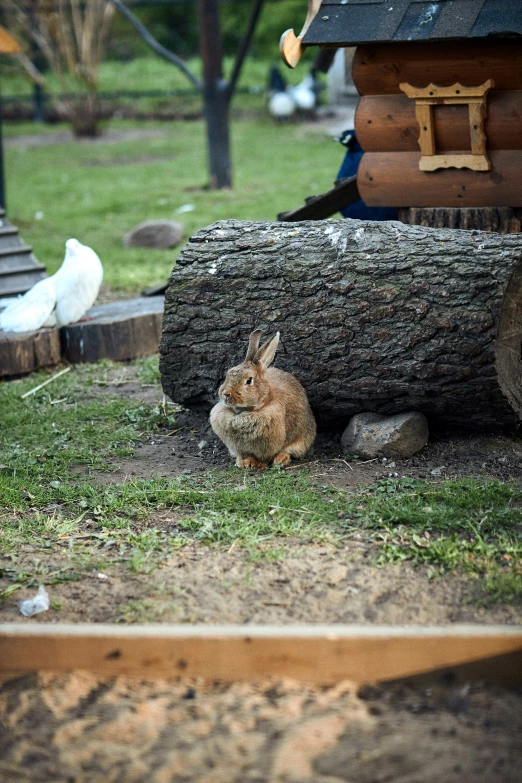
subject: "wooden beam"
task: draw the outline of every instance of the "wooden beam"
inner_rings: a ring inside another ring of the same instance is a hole
[[[107,676],[126,674],[145,676],[184,676],[226,681],[254,679],[267,676],[290,677],[320,684],[349,680],[359,683],[381,682],[436,673],[458,678],[460,667],[468,667],[474,679],[513,685],[522,684],[522,627],[462,625],[436,627],[396,626],[173,626],[155,625],[122,627],[118,625],[50,625],[17,623],[0,625],[0,680],[37,670],[62,672],[80,669]]]
[[[522,178],[522,150],[490,150],[489,154],[493,171],[479,172],[466,169],[446,168],[431,172],[419,171],[421,152],[369,152],[364,154],[358,167],[357,182],[361,196],[367,206],[424,207],[522,207],[522,190],[519,185]],[[456,161],[451,164],[456,165],[460,161]]]
[[[278,221],[295,222],[305,220],[318,220],[327,218],[359,200],[360,196],[357,185],[356,176],[353,176],[337,180],[334,188],[320,195],[307,198],[306,203],[302,206],[290,211],[278,213]]]
[[[401,81],[423,86],[433,81],[442,86],[450,86],[457,80],[463,85],[481,83],[491,78],[495,81],[495,90],[522,90],[522,49],[519,38],[492,38],[487,40],[459,40],[457,44],[451,41],[432,41],[398,42],[370,44],[357,47],[352,64],[352,72],[354,83],[360,95],[378,95],[399,93]]]
[[[355,116],[355,130],[358,140],[365,152],[408,151],[418,150],[418,119],[415,114],[415,103],[403,95],[364,96],[359,101]],[[488,94],[488,116],[483,120],[488,150],[522,149],[522,90],[494,90]],[[455,152],[473,149],[473,142],[470,136],[470,130],[476,133],[474,112],[480,109],[480,104],[454,105],[436,105],[432,107],[437,152]]]

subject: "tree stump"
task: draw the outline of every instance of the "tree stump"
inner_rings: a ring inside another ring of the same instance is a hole
[[[35,332],[12,333],[0,331],[0,377],[26,374],[40,368],[54,365],[59,363],[61,358],[60,347],[60,339],[58,327],[41,329]]]
[[[462,229],[467,230],[476,229],[489,232],[508,233],[520,233],[522,224],[522,208],[500,207],[451,208],[412,207],[399,209],[399,219],[405,223],[440,228]]]
[[[127,300],[121,300],[94,306],[88,310],[84,317],[78,322],[62,327],[60,331],[63,357],[72,363],[95,362],[103,358],[108,358],[114,361],[120,361],[142,357],[156,353],[160,337],[163,307],[163,296],[145,297]]]
[[[423,227],[393,222],[371,222],[346,219],[289,223],[222,221],[201,230],[186,244],[169,279],[160,347],[160,366],[164,392],[181,405],[211,407],[227,368],[243,360],[249,333],[258,326],[267,335],[280,329],[282,338],[275,365],[295,374],[306,388],[312,406],[320,422],[339,426],[356,413],[367,410],[389,415],[415,409],[426,414],[433,423],[482,430],[498,430],[516,426],[522,412],[522,236]]]

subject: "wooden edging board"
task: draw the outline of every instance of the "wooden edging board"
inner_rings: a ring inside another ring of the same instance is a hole
[[[271,676],[288,677],[319,684],[350,680],[359,684],[417,678],[439,679],[443,681],[476,680],[505,685],[522,685],[522,626],[455,625],[431,627],[409,626],[176,626],[154,625],[123,627],[118,625],[66,624],[0,624],[0,680],[38,670],[65,672],[80,669],[107,676],[120,675],[174,677],[182,675],[230,682]]]

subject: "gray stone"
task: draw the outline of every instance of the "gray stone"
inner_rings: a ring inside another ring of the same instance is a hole
[[[388,458],[401,458],[408,457],[422,449],[428,442],[429,432],[427,419],[422,413],[416,412],[403,413],[387,417],[382,415],[368,412],[355,415],[350,421],[342,436],[341,441],[343,451],[348,454],[354,454],[366,459],[370,459],[384,456]]]
[[[166,249],[180,244],[183,234],[183,226],[179,223],[169,220],[153,220],[142,222],[124,236],[124,247],[142,247],[160,249]]]

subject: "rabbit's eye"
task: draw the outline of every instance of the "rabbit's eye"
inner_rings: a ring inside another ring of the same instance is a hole
[[[252,377],[246,378],[245,385],[251,385],[253,384],[254,378]]]

